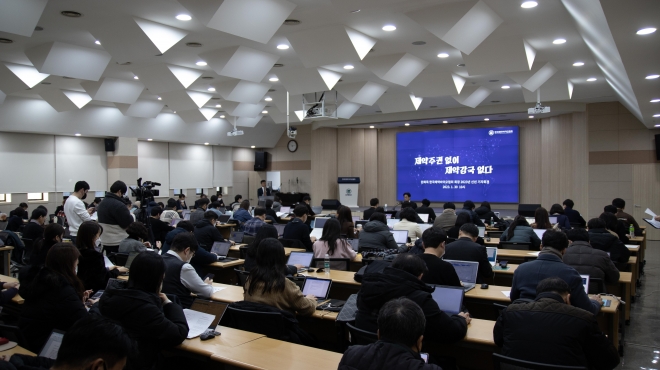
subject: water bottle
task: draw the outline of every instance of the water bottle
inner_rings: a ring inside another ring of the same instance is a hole
[[[324,270],[326,274],[329,274],[330,270],[330,259],[329,254],[326,253],[324,259]]]
[[[633,225],[631,224],[629,227],[629,233],[632,238],[634,236],[634,232],[635,230]]]
[[[490,226],[493,226],[494,224],[494,219],[495,218],[491,217],[490,222]]]
[[[384,209],[386,212],[388,207],[386,203],[384,206]]]

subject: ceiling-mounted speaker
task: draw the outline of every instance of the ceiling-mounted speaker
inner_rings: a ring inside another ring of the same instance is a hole
[[[115,150],[115,139],[104,139],[105,147],[105,151],[108,152],[114,152]]]

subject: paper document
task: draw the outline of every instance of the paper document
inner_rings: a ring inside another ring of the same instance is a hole
[[[191,310],[189,309],[184,309],[184,314],[186,318],[189,328],[188,339],[194,338],[201,335],[211,325],[215,319],[215,316],[209,314]]]
[[[649,209],[651,208],[647,208],[645,212],[647,214],[653,217],[654,219],[656,216],[656,214],[651,210]]]
[[[511,291],[502,291],[502,292],[506,297],[510,298],[510,295]]]
[[[530,255],[538,256],[540,252],[540,251],[536,252],[532,252],[528,253]]]
[[[225,289],[225,287],[217,287],[213,286],[213,293],[216,293],[217,292]]]
[[[282,217],[283,216],[288,215],[288,213],[280,212],[276,212],[276,214],[278,217]]]
[[[624,245],[629,249],[638,249],[639,247],[639,245]]]
[[[110,268],[114,266],[114,264],[109,260],[107,256],[104,256],[105,266],[106,268]]]
[[[644,219],[644,221],[645,221],[655,228],[658,229],[660,229],[660,223],[659,221],[655,221],[654,218],[650,218],[652,219]]]

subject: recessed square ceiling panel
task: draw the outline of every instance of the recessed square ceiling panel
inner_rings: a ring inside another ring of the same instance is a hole
[[[163,108],[165,104],[161,101],[139,100],[132,104],[115,103],[115,105],[121,112],[124,116],[146,118],[156,118]]]
[[[151,93],[156,94],[161,94],[167,92],[188,88],[191,84],[201,76],[203,72],[198,70],[173,65],[165,64],[156,65],[142,68],[134,71],[135,75],[139,77],[140,81],[148,88]]]
[[[485,87],[474,87],[470,86],[463,89],[462,94],[452,96],[456,101],[463,105],[473,108],[477,107],[484,100],[493,92],[493,91]]]
[[[382,57],[368,58],[363,61],[363,64],[383,80],[403,86],[407,86],[411,81],[430,64],[426,61],[407,53],[401,53],[399,54],[387,55]]]
[[[261,82],[272,68],[279,58],[279,56],[242,46],[234,46],[236,47],[227,48],[200,54],[200,58],[206,62],[217,74],[224,76],[255,82]]]
[[[529,71],[535,54],[534,50],[519,36],[507,37],[495,37],[495,35],[491,35],[470,54],[462,54],[468,72],[471,76],[525,71]],[[528,60],[528,56],[532,57],[531,61]],[[529,50],[532,54],[527,54]]]
[[[230,117],[228,121],[231,125],[232,124],[236,123],[236,126],[245,127],[255,127],[260,121],[264,117],[260,115],[256,117]]]
[[[135,103],[145,88],[143,84],[137,81],[129,81],[107,77],[97,82],[93,81],[84,81],[80,83],[87,93],[91,95],[94,100],[118,103],[131,104]]]
[[[341,25],[332,26],[305,30],[294,33],[288,34],[287,38],[303,64],[307,68],[362,60],[376,43],[377,40],[348,27]]]
[[[460,93],[465,83],[465,79],[448,71],[434,70],[436,71],[425,70],[416,77],[408,86],[411,92],[418,97],[436,97],[441,96],[456,95]]]
[[[160,95],[163,100],[168,106],[168,107],[174,111],[181,111],[199,109],[211,99],[213,95],[194,91],[187,91],[182,89],[180,90],[172,91],[163,93]]]
[[[286,114],[287,108],[287,92],[283,89],[281,89],[276,91],[268,93],[268,96],[272,98],[272,103],[274,103],[278,110],[284,114]],[[294,115],[293,111],[297,110],[302,109],[303,105],[303,98],[302,94],[294,95],[289,93],[289,110],[291,119],[293,119],[295,115]]]
[[[275,123],[280,124],[286,124],[286,113],[282,113],[277,107],[271,107],[267,108],[269,113],[268,114]],[[301,122],[296,114],[292,110],[290,111],[289,122],[292,123],[297,123]],[[301,106],[296,106],[299,108]]]
[[[178,0],[181,4],[208,27],[237,36],[262,43],[267,43],[295,8],[296,4],[283,0],[226,0],[222,1],[212,0]]]
[[[63,91],[56,88],[42,90],[39,95],[58,112],[62,112],[75,110],[79,110],[93,99],[88,94],[75,91]]]
[[[102,50],[87,48],[60,42],[51,42],[25,50],[24,52],[40,73],[47,73],[52,75],[63,76],[82,79],[96,81],[100,79],[111,59],[111,55]]]
[[[540,89],[540,97],[542,102],[565,100],[571,100],[571,91],[569,91],[569,82],[566,77],[561,72],[554,75],[543,84]],[[537,95],[536,91],[530,91],[526,89],[522,89],[525,101],[528,103],[535,103],[537,100]]]
[[[414,96],[414,95],[404,92],[396,91],[391,91],[386,94],[383,94],[377,103],[380,109],[384,113],[389,113],[413,111],[417,110],[423,99]]]
[[[226,112],[233,116],[242,117],[254,118],[260,115],[264,108],[266,103],[253,104],[243,103],[239,103],[227,101],[222,105]]]
[[[310,68],[292,69],[280,71],[277,74],[279,79],[289,93],[293,95],[300,94],[318,92],[332,90],[335,85],[341,77],[342,74],[322,68]]]
[[[371,106],[386,92],[389,87],[371,82],[356,82],[358,83],[343,84],[335,89],[348,100],[354,103]]]
[[[459,1],[411,12],[406,15],[442,40],[466,54],[470,54],[503,22],[502,18],[485,3],[480,1]]]
[[[270,84],[257,83],[248,81],[234,80],[212,85],[216,87],[216,91],[225,99],[231,101],[242,103],[248,103],[255,104],[261,102],[271,86]]]
[[[35,68],[31,66],[9,63],[0,63],[0,88],[4,93],[9,94],[31,88],[35,86],[40,82],[47,78],[50,75],[41,73]]]
[[[558,70],[555,66],[548,62],[536,72],[526,81],[521,85],[526,89],[530,91],[536,91],[540,87],[554,75]]]
[[[36,26],[41,17],[48,0],[4,0],[0,2],[0,31],[24,36],[31,37]]]
[[[135,21],[142,30],[158,49],[163,54],[174,45],[185,37],[188,33],[187,31],[139,18],[134,18]]]
[[[117,16],[112,18],[111,22],[93,22],[88,19],[81,18],[81,21],[87,22],[86,27],[96,40],[101,41],[101,47],[109,53],[117,63],[133,62],[150,58],[161,53],[154,43],[133,18]]]
[[[219,111],[217,109],[205,108],[196,109],[185,111],[177,111],[177,114],[187,123],[194,123],[208,121]]]
[[[346,119],[350,119],[359,109],[362,105],[348,101],[345,101],[341,103],[337,109],[337,117],[339,118]]]

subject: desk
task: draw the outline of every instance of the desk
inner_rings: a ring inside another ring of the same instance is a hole
[[[206,266],[204,270],[208,273],[215,273],[214,282],[234,284],[237,282],[235,273],[233,268],[243,265],[245,261],[242,259],[238,259],[234,261],[222,262],[218,261]]]
[[[458,366],[473,369],[493,369],[492,356],[493,352],[499,352],[499,348],[495,344],[493,338],[493,331],[496,321],[491,320],[473,319],[468,326],[466,337],[461,341],[451,344],[441,344],[433,342],[425,342],[422,351],[430,353],[435,356],[446,356],[456,358]]]
[[[229,239],[231,235],[231,232],[234,226],[236,225],[232,224],[220,224],[216,223],[216,227],[220,232],[225,239]]]
[[[257,339],[264,337],[264,335],[231,328],[222,326],[218,326],[217,331],[221,332],[221,335],[207,341],[201,341],[200,337],[186,340],[176,348],[180,350],[204,356],[209,357],[216,353],[225,351],[228,348],[239,346]]]
[[[13,246],[2,246],[4,247],[0,247],[0,252],[1,252],[3,256],[3,260],[2,273],[4,275],[8,275],[10,274],[10,270],[11,252],[14,248]]]
[[[22,347],[18,346],[15,347],[1,352],[0,351],[0,356],[6,356],[7,361],[12,355],[17,354],[32,356],[37,356],[37,354],[33,353],[30,351]]]
[[[211,355],[212,360],[239,367],[239,368],[256,369],[289,370],[307,370],[311,367],[321,370],[326,369],[336,370],[343,354],[323,350],[268,338],[262,337],[239,346],[228,348],[224,348],[222,352]]]
[[[244,247],[249,245],[245,244],[237,244],[235,245],[230,247],[230,249],[228,255],[229,257],[238,258],[240,257],[240,247]],[[295,248],[290,248],[284,247],[285,252],[285,256],[289,256],[292,252],[306,252],[306,250],[305,249]]]
[[[1,275],[0,276],[0,281],[9,283],[18,282],[18,279],[9,276]],[[24,304],[24,299],[18,294],[12,298],[12,302],[18,304]]]
[[[324,272],[318,273],[303,273],[302,275],[324,279],[330,279],[333,281],[329,297],[334,299],[347,300],[350,295],[358,292],[360,288],[360,283],[356,282],[354,279],[355,272],[349,271],[331,270],[328,275]]]

